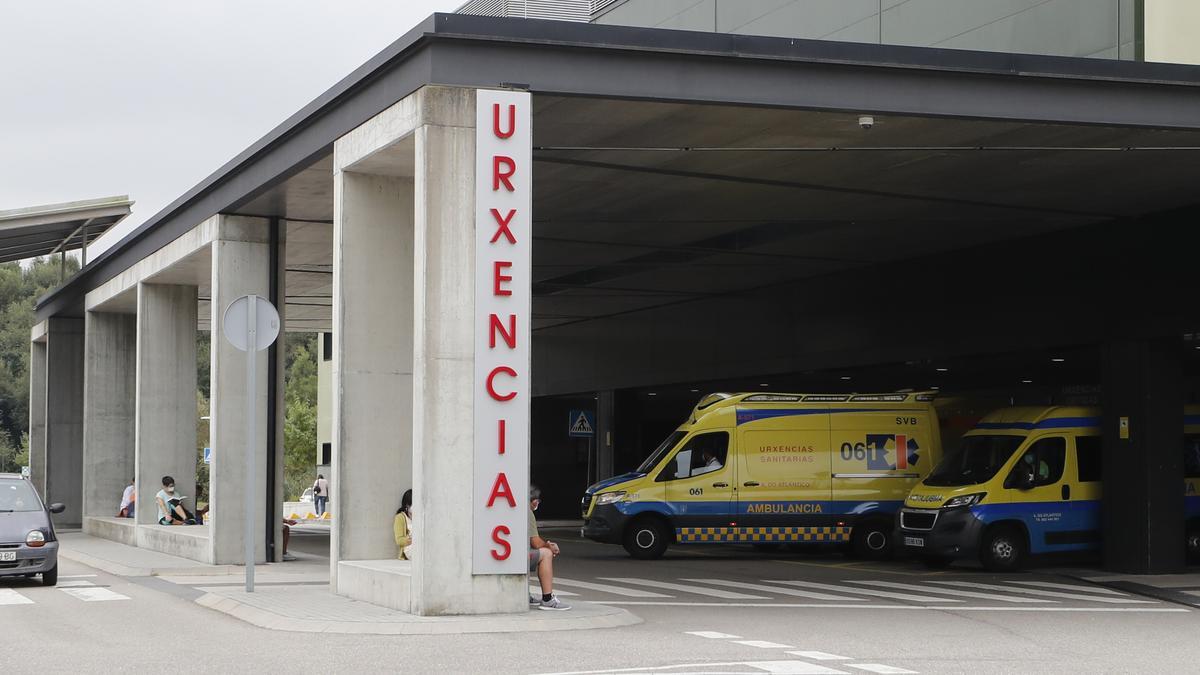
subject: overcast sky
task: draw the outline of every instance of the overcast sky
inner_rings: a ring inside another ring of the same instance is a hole
[[[457,9],[460,0],[0,0],[0,210],[50,203],[126,194],[136,201],[132,215],[88,250],[96,255],[179,196],[428,15]]]

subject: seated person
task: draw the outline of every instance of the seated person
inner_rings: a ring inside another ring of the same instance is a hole
[[[182,501],[187,496],[176,496],[175,491],[175,480],[169,475],[162,478],[163,489],[156,494],[156,501],[159,517],[158,524],[163,525],[193,525],[197,524],[196,518],[182,506]]]
[[[136,493],[135,484],[133,480],[125,487],[119,508],[118,517],[123,518],[134,518],[135,514],[136,500]]]
[[[702,454],[702,458],[705,464],[692,470],[693,476],[709,473],[721,469],[723,465],[712,450],[705,449]]]
[[[286,562],[290,561],[294,561],[298,558],[288,553],[288,549],[290,541],[290,526],[296,525],[297,521],[292,519],[284,518],[282,527],[283,547],[282,561]]]

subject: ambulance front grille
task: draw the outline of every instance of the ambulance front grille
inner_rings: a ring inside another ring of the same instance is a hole
[[[932,530],[938,514],[937,510],[921,511],[902,510],[900,514],[900,524],[902,529],[917,530]]]

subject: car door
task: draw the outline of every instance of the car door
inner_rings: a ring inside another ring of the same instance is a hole
[[[1074,468],[1075,483],[1069,486],[1071,524],[1064,545],[1073,545],[1078,548],[1096,548],[1101,540],[1102,454],[1102,437],[1097,435],[1075,437]],[[1066,473],[1068,477],[1073,475],[1069,467]]]
[[[1066,532],[1071,529],[1070,486],[1063,481],[1067,460],[1068,436],[1061,434],[1041,436],[1030,443],[1020,452],[1005,481],[1005,487],[1013,490],[1012,502],[1029,532],[1031,553],[1060,550]]]
[[[667,503],[670,507],[676,528],[728,527],[734,504],[735,468],[730,456],[730,432],[723,430],[697,432],[684,441],[655,480],[663,484]]]
[[[836,518],[831,512],[831,474],[829,414],[821,413],[770,418],[740,427],[738,439],[738,525],[746,527],[804,527],[824,524]]]

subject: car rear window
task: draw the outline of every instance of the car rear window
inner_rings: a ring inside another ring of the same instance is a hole
[[[32,512],[42,510],[42,505],[30,483],[24,480],[0,480],[0,512]]]

